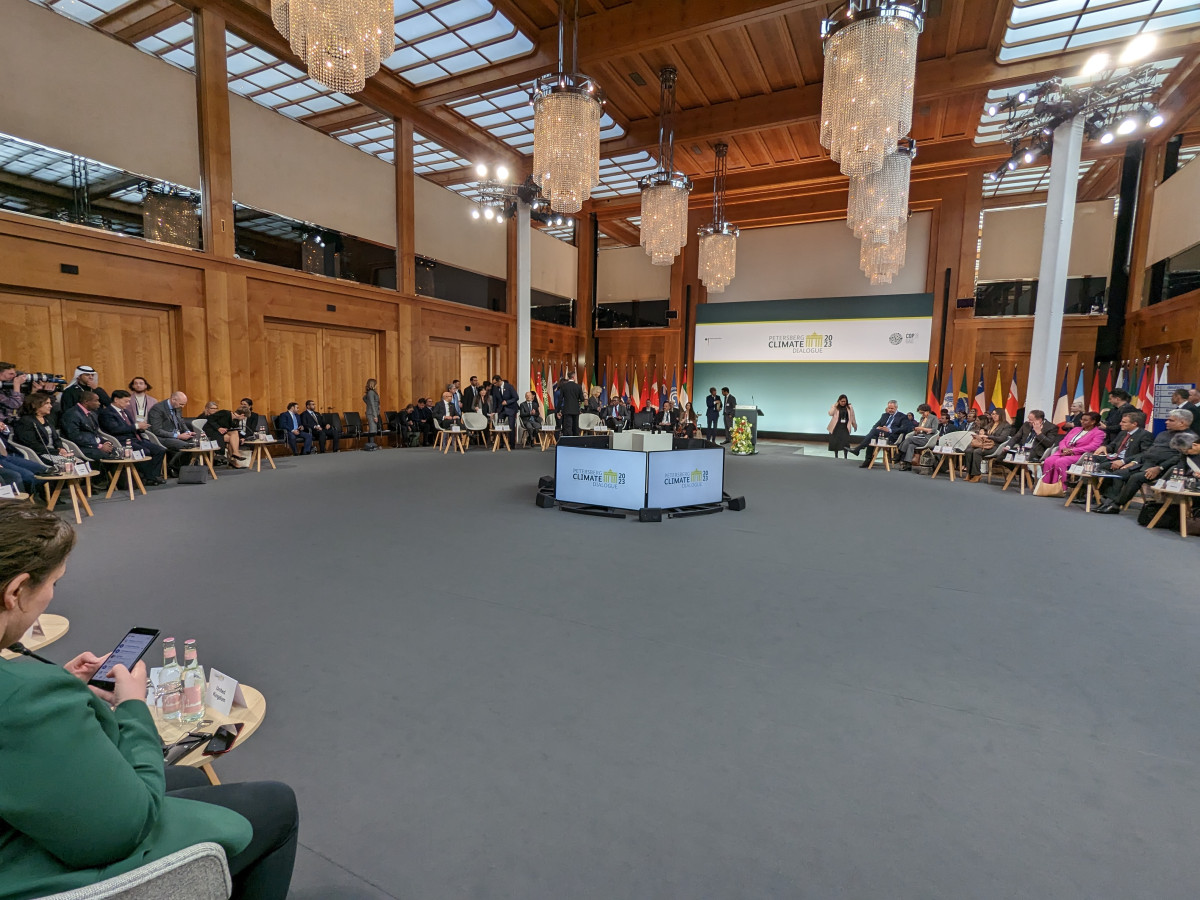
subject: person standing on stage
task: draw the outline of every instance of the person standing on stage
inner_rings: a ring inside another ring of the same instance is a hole
[[[707,410],[706,408],[707,426],[705,430],[705,437],[710,441],[715,442],[718,420],[722,407],[722,402],[715,387],[710,387],[709,393],[706,398]]]
[[[845,394],[841,394],[829,412],[830,420],[827,426],[827,431],[830,435],[828,449],[836,456],[840,451],[848,460],[851,434],[857,429],[857,425],[853,408]]]
[[[726,444],[730,443],[737,400],[728,387],[722,387],[721,391],[723,396],[722,403],[725,433],[725,440],[721,443]]]

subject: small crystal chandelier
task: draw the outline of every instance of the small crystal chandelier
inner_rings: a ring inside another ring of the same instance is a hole
[[[860,253],[860,267],[872,284],[891,283],[894,275],[898,273],[904,264],[906,255],[907,219],[906,217],[895,232],[886,233],[886,241],[876,242],[869,236],[863,238]]]
[[[579,212],[592,189],[599,184],[599,147],[602,110],[605,100],[603,91],[593,79],[576,71],[578,48],[578,0],[559,0],[559,71],[536,79],[530,92],[534,113],[533,178],[555,212],[570,214]],[[570,40],[567,40],[568,18],[566,6],[571,3]]]
[[[734,277],[736,266],[736,243],[739,232],[738,227],[724,220],[728,144],[718,143],[714,147],[716,156],[713,187],[713,222],[699,229],[700,238],[698,267],[701,280],[709,293],[721,293]]]
[[[271,16],[276,29],[288,39],[293,53],[304,60],[311,78],[335,91],[353,94],[364,89],[366,79],[379,71],[381,61],[391,56],[395,48],[395,12],[392,0],[271,0]]]
[[[881,168],[875,173],[850,178],[847,224],[858,238],[877,240],[877,235],[895,232],[907,218],[911,167],[917,152],[916,141],[909,139],[894,152],[887,155]]]
[[[677,72],[673,66],[665,66],[660,72],[660,106],[659,165],[656,170],[639,181],[641,192],[641,243],[655,265],[667,266],[672,264],[675,258],[687,241],[688,197],[692,189],[692,184],[685,174],[674,170],[673,157],[675,95]]]
[[[821,30],[825,60],[820,141],[847,176],[859,176],[879,171],[886,155],[896,151],[898,141],[911,127],[918,36],[924,27],[925,0],[850,0],[837,8],[831,17],[822,21]]]

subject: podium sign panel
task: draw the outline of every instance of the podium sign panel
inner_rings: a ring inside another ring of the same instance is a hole
[[[555,500],[604,507],[635,510],[644,508],[646,493],[646,454],[641,452],[558,445],[556,449],[555,468]]]
[[[648,454],[648,497],[646,506],[656,508],[672,508],[722,502],[723,495],[723,471],[725,452],[720,449],[700,449]]]

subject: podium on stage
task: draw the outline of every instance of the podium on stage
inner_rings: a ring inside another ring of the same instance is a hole
[[[758,418],[765,415],[761,409],[756,406],[747,406],[739,405],[734,407],[734,418],[745,417],[751,430],[751,439],[752,445],[756,447],[757,439],[757,424]]]

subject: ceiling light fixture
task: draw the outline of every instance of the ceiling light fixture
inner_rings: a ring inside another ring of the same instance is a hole
[[[1123,50],[1118,58],[1121,65],[1129,65],[1137,63],[1147,58],[1153,51],[1157,44],[1157,37],[1154,33],[1143,32],[1132,39]]]
[[[674,115],[677,72],[673,66],[665,66],[660,72],[660,123],[658,157],[658,168],[638,182],[641,192],[641,218],[640,223],[641,243],[655,266],[671,265],[688,239],[688,197],[692,189],[692,183],[684,173],[674,170]]]
[[[559,0],[558,72],[537,78],[531,89],[531,100],[534,110],[533,178],[547,198],[553,211],[577,214],[593,188],[599,184],[599,142],[604,93],[593,79],[575,70],[578,54],[578,0]],[[567,4],[571,7],[568,27]]]
[[[724,220],[728,145],[722,142],[715,145],[716,158],[714,168],[713,193],[713,222],[699,229],[699,277],[709,293],[721,293],[736,275],[736,244],[740,229]]]
[[[1079,74],[1083,77],[1090,77],[1098,74],[1111,68],[1111,58],[1107,52],[1097,52],[1090,57],[1081,69]]]
[[[333,90],[349,94],[363,91],[366,79],[379,71],[381,61],[391,56],[395,49],[395,10],[392,0],[270,0],[271,18],[277,30],[288,39],[292,52],[304,61],[310,78]]]

